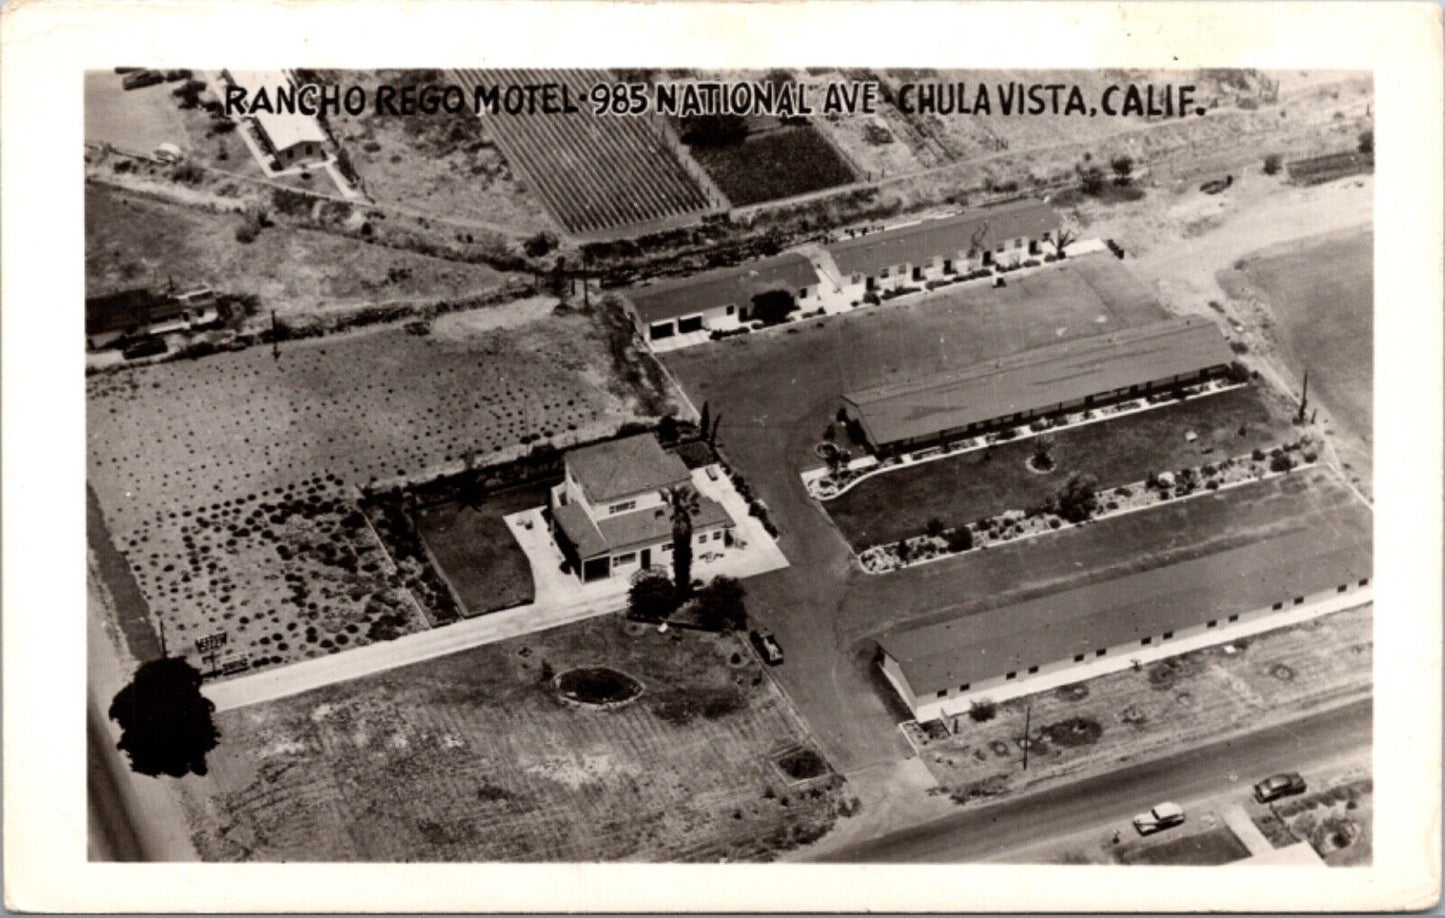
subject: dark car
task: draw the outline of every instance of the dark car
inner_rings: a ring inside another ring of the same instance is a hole
[[[130,360],[153,356],[166,353],[168,349],[165,339],[158,336],[149,336],[134,340],[123,348],[122,354],[125,359]]]
[[[1306,783],[1299,773],[1280,773],[1272,776],[1254,785],[1253,791],[1255,799],[1262,804],[1284,797],[1303,793],[1306,789]]]
[[[781,665],[784,660],[783,650],[773,634],[766,629],[750,631],[750,637],[751,641],[764,661],[773,666]]]

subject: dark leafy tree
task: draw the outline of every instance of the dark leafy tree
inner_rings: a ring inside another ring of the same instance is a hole
[[[699,430],[703,437],[708,437],[709,433],[711,417],[709,403],[705,401],[700,413],[699,424]]]
[[[1115,184],[1121,186],[1130,184],[1133,165],[1133,159],[1126,155],[1115,156],[1111,161],[1111,167],[1115,175]]]
[[[1090,475],[1073,474],[1054,496],[1052,509],[1058,516],[1071,523],[1079,523],[1091,518],[1098,508],[1098,500],[1096,492],[1096,480]]]
[[[678,605],[675,587],[667,577],[660,574],[652,574],[639,577],[629,590],[628,609],[630,617],[648,621],[660,621],[665,619],[675,611]]]
[[[664,500],[670,514],[672,526],[674,581],[675,592],[679,601],[687,598],[691,591],[691,575],[693,519],[700,510],[700,501],[697,493],[691,486],[683,485],[664,489]]]
[[[220,735],[212,720],[213,703],[201,694],[202,674],[183,658],[164,657],[141,665],[131,682],[116,694],[109,709],[109,717],[122,727],[122,735],[117,747],[127,753],[133,772],[151,776],[168,775],[179,778],[191,773],[202,775],[207,773],[206,754],[216,746]]]
[[[752,315],[766,325],[773,325],[786,321],[788,315],[797,309],[796,301],[792,293],[786,290],[770,290],[757,294],[752,301]]]
[[[1373,130],[1366,130],[1359,135],[1358,142],[1358,151],[1364,154],[1373,154],[1374,144]]]
[[[527,239],[523,245],[524,254],[533,258],[539,258],[546,255],[557,247],[558,241],[555,235],[545,230]]]
[[[1099,167],[1091,165],[1080,168],[1079,172],[1082,191],[1087,195],[1096,196],[1102,192],[1105,186],[1105,177],[1103,172]]]
[[[1279,172],[1282,164],[1281,154],[1273,153],[1267,155],[1264,159],[1263,170],[1266,175],[1274,175]]]
[[[741,583],[733,577],[717,576],[699,590],[696,598],[698,621],[705,627],[721,631],[736,631],[746,628],[745,591]]]

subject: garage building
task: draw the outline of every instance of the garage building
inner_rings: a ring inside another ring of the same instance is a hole
[[[792,295],[800,309],[806,310],[820,304],[819,275],[809,259],[795,252],[682,278],[666,280],[630,289],[625,295],[626,307],[639,333],[649,341],[662,340],[676,335],[719,328],[733,328],[752,319],[753,298],[763,292],[785,291]]]

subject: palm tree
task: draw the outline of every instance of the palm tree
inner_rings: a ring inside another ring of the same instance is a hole
[[[1060,229],[1051,240],[1055,248],[1055,254],[1060,258],[1064,258],[1066,247],[1076,241],[1077,235],[1066,229]]]
[[[687,599],[691,588],[691,574],[693,519],[700,510],[700,500],[696,491],[689,484],[663,489],[663,498],[671,516],[673,549],[674,584],[679,600]]]

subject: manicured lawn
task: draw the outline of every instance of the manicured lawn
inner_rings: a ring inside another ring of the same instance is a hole
[[[504,515],[546,504],[546,485],[533,485],[498,493],[473,506],[451,503],[423,509],[417,513],[418,530],[453,588],[458,594],[469,617],[530,602],[534,599],[534,586],[529,560],[505,524]]]
[[[1256,385],[1095,424],[1047,434],[1056,468],[1048,474],[1033,473],[1026,466],[1039,441],[1028,439],[885,473],[865,480],[823,506],[855,550],[921,534],[934,516],[950,528],[1013,509],[1027,509],[1045,501],[1076,472],[1095,476],[1100,487],[1110,487],[1144,479],[1151,473],[1213,462],[1293,437],[1285,410]],[[1193,443],[1185,440],[1187,430],[1199,435]]]
[[[691,147],[690,153],[734,206],[740,206],[803,194],[849,183],[856,180],[851,169],[813,127],[783,127],[750,136],[738,144],[718,147]]]
[[[1226,864],[1249,857],[1249,850],[1227,826],[1221,825],[1205,832],[1176,838],[1121,853],[1119,858],[1124,864],[1180,865],[1204,866]]]
[[[1268,300],[1277,321],[1287,361],[1298,379],[1309,369],[1311,391],[1339,414],[1340,420],[1368,442],[1372,440],[1373,324],[1373,232],[1336,236],[1293,252],[1247,260],[1243,272]]]

